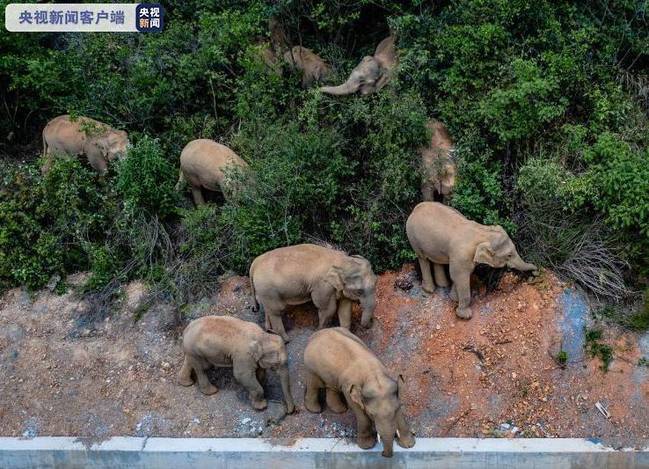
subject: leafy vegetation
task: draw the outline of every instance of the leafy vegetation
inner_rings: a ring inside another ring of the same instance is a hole
[[[0,152],[4,155],[0,193],[0,281],[3,287],[22,284],[38,289],[54,275],[87,268],[93,271],[89,288],[95,291],[116,278],[143,277],[164,286],[182,304],[228,268],[244,274],[253,256],[285,244],[321,240],[369,257],[378,272],[413,258],[402,227],[409,212],[420,199],[417,149],[427,140],[424,122],[432,116],[445,123],[456,141],[460,176],[451,204],[473,220],[504,225],[527,258],[554,269],[602,297],[620,299],[647,285],[649,273],[649,105],[646,88],[649,60],[649,35],[645,1],[617,0],[611,2],[463,0],[425,4],[419,1],[297,2],[174,0],[166,3],[165,31],[160,34],[0,34]],[[299,74],[285,67],[279,75],[259,60],[271,16],[279,20],[291,41],[313,49],[333,65],[337,79],[341,79],[392,30],[398,35],[399,73],[380,93],[368,96],[333,97],[301,88]],[[41,128],[51,118],[62,113],[84,114],[128,131],[134,146],[106,177],[98,177],[82,161],[60,160],[49,174],[41,176],[36,158]],[[193,138],[211,138],[228,144],[250,164],[254,182],[241,181],[244,189],[210,207],[193,210],[187,196],[174,192],[180,151]]]
[[[607,372],[613,359],[613,348],[609,345],[601,342],[603,335],[602,329],[598,328],[594,328],[585,330],[585,344],[586,350],[591,357],[598,357],[602,363],[601,367],[602,371]]]

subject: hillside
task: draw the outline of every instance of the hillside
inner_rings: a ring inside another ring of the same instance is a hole
[[[403,401],[418,436],[575,437],[599,438],[613,446],[640,446],[647,443],[646,421],[649,417],[649,368],[637,365],[640,358],[649,356],[649,337],[606,327],[603,342],[613,345],[613,359],[607,372],[601,371],[602,361],[585,353],[584,328],[591,327],[590,313],[582,295],[549,273],[533,284],[507,274],[493,293],[482,291],[474,298],[476,315],[468,322],[455,317],[452,304],[444,292],[424,295],[410,265],[401,270],[380,275],[375,321],[371,330],[360,330],[355,316],[353,327],[394,373],[402,373],[408,386]],[[126,285],[119,309],[106,318],[87,323],[89,305],[71,292],[59,297],[44,289],[32,297],[18,288],[7,292],[0,301],[0,368],[5,379],[0,384],[0,426],[5,436],[74,435],[88,441],[102,440],[114,435],[162,436],[259,436],[269,438],[317,437],[353,437],[355,430],[352,413],[311,415],[301,405],[304,387],[301,352],[317,321],[313,310],[296,307],[286,318],[292,386],[299,414],[284,417],[279,382],[271,373],[267,388],[272,402],[265,412],[251,410],[244,389],[232,379],[231,370],[214,371],[211,376],[221,391],[211,397],[203,396],[196,387],[185,388],[174,383],[181,361],[179,337],[182,327],[176,324],[170,305],[155,303],[139,318],[138,306],[144,298],[145,290],[139,282]],[[262,319],[251,310],[248,278],[233,276],[222,278],[214,294],[188,309],[190,318],[210,314],[227,314],[258,322]],[[610,418],[606,418],[594,407],[598,401],[609,410]],[[555,358],[561,348],[567,352],[565,367]]]

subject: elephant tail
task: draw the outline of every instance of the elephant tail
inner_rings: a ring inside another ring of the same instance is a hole
[[[253,311],[259,311],[260,309],[260,305],[258,301],[256,296],[256,292],[254,282],[254,269],[255,261],[253,260],[249,270],[249,275],[251,287],[251,291],[253,302]]]
[[[47,155],[48,151],[48,147],[46,139],[44,134],[44,132],[42,136],[43,151],[43,155],[44,157]]]
[[[182,169],[180,169],[179,172],[179,176],[178,181],[175,187],[176,192],[177,191],[181,191],[180,190],[185,182],[186,182]]]
[[[258,301],[257,301],[255,289],[254,284],[254,282],[251,275],[250,279],[251,283],[251,290],[253,301],[253,311],[255,311],[256,312],[260,310],[260,305]]]

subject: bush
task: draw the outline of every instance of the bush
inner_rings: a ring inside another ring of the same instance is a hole
[[[90,252],[94,243],[103,238],[113,222],[117,209],[114,193],[109,184],[91,169],[84,167],[78,159],[56,158],[46,176],[41,176],[39,167],[35,164],[10,168],[3,178],[0,194],[0,281],[3,286],[24,285],[30,288],[41,288],[54,275],[88,268]]]
[[[175,208],[178,197],[174,187],[178,177],[178,172],[164,156],[159,141],[146,135],[138,140],[136,144],[128,149],[126,158],[119,162],[117,171],[116,188],[122,198],[125,209],[130,212],[143,210],[162,219],[169,217],[175,213]]]
[[[85,268],[93,269],[92,289],[117,279],[142,276],[156,283],[183,283],[173,295],[182,303],[193,294],[191,268],[211,279],[226,268],[244,273],[253,257],[276,246],[319,239],[368,257],[378,272],[414,258],[402,225],[419,198],[418,148],[426,142],[425,120],[433,116],[446,124],[456,142],[459,172],[452,206],[480,223],[503,225],[521,247],[521,254],[553,267],[601,295],[624,296],[623,278],[640,283],[649,275],[649,203],[647,199],[649,123],[646,112],[647,43],[649,32],[641,3],[633,1],[608,3],[548,1],[461,0],[424,5],[420,2],[362,1],[348,4],[339,2],[183,1],[168,3],[165,32],[154,35],[129,34],[111,35],[47,34],[16,36],[0,31],[0,127],[0,151],[11,159],[26,153],[21,144],[39,141],[43,123],[63,112],[87,115],[128,130],[135,144],[115,173],[99,179],[78,161],[63,163],[43,180],[34,164],[5,173],[0,201],[0,276],[3,285],[42,285],[52,274]],[[392,30],[397,33],[400,66],[392,82],[375,95],[334,97],[301,88],[299,74],[284,67],[281,74],[267,69],[258,55],[268,40],[268,20],[273,16],[282,22],[292,43],[307,46],[331,62],[339,81]],[[202,137],[226,142],[250,164],[255,177],[240,182],[245,188],[217,208],[183,211],[173,190],[180,151],[189,140]]]

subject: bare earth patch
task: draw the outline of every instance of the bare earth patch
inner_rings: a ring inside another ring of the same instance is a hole
[[[418,436],[530,437],[534,436],[599,438],[614,446],[641,446],[649,440],[649,368],[636,365],[648,353],[649,337],[613,329],[605,330],[605,341],[614,347],[615,358],[607,374],[600,369],[602,363],[583,354],[583,328],[590,316],[576,293],[547,273],[534,285],[507,273],[494,293],[478,289],[473,301],[474,318],[468,321],[457,319],[447,292],[425,295],[410,264],[398,272],[389,272],[379,277],[377,309],[372,329],[359,328],[360,311],[355,309],[353,329],[395,374],[402,373],[408,386],[404,398],[407,413]],[[125,287],[122,302],[108,319],[88,322],[88,306],[71,292],[60,297],[46,290],[32,296],[17,288],[0,297],[0,436],[76,435],[90,442],[116,435],[220,437],[255,436],[270,438],[321,437],[354,437],[355,429],[352,413],[314,415],[303,409],[302,351],[317,324],[313,307],[294,308],[284,319],[292,342],[288,343],[293,391],[299,413],[284,417],[279,382],[270,372],[266,388],[270,401],[269,409],[259,412],[251,409],[244,389],[233,380],[231,370],[215,370],[210,378],[221,389],[214,396],[203,396],[195,386],[187,388],[174,384],[181,361],[179,338],[183,328],[174,326],[174,312],[169,305],[156,304],[143,314],[139,306],[146,287],[137,282]],[[233,276],[215,284],[215,294],[187,310],[191,318],[209,314],[227,314],[262,323],[261,313],[253,313],[248,278]],[[567,350],[567,365],[563,369],[554,357],[561,350]],[[598,402],[611,413],[608,419],[594,406]]]

